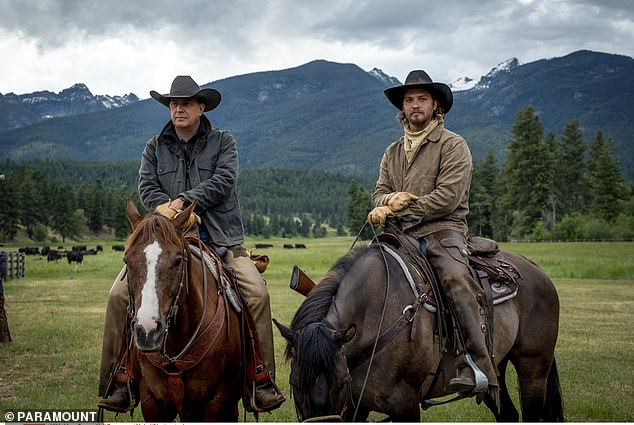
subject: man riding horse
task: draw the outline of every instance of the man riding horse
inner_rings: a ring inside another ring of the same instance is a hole
[[[474,278],[469,266],[466,236],[468,230],[466,217],[469,211],[468,202],[472,173],[472,156],[464,138],[444,128],[444,117],[451,109],[454,95],[446,84],[435,82],[421,69],[409,73],[404,84],[385,90],[386,98],[399,110],[397,118],[403,126],[404,135],[387,147],[382,158],[379,175],[372,197],[375,208],[368,214],[368,222],[388,227],[393,226],[420,242],[421,249],[434,269],[456,318],[465,341],[464,352],[457,356],[456,375],[449,383],[450,390],[467,394],[489,390],[495,392],[498,385],[496,374],[487,346],[486,306],[484,292]],[[486,377],[486,382],[475,378],[482,376],[481,370]]]
[[[239,290],[247,305],[255,326],[256,339],[264,362],[257,367],[255,394],[250,402],[254,412],[270,411],[280,406],[285,400],[274,383],[275,363],[269,295],[263,279],[243,246],[244,232],[236,189],[238,169],[238,156],[235,140],[229,132],[212,127],[204,112],[211,111],[219,105],[222,97],[217,90],[209,88],[201,89],[190,76],[177,76],[173,81],[169,94],[163,95],[151,90],[150,96],[169,109],[171,118],[160,133],[147,142],[142,155],[139,173],[139,195],[145,207],[172,218],[189,205],[195,202],[195,211],[200,218],[199,239],[222,255],[224,261],[235,273]],[[124,377],[115,377],[113,387],[107,390],[110,375],[118,356],[125,327],[129,300],[124,268],[116,279],[109,295],[104,332],[100,378],[100,395],[105,396],[97,405],[105,409],[120,412],[130,409],[130,399]]]

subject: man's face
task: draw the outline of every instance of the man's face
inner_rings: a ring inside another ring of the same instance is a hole
[[[175,127],[182,130],[193,130],[199,127],[200,122],[200,118],[205,108],[205,104],[198,101],[196,98],[191,97],[189,98],[171,98],[169,106],[171,119]]]
[[[427,90],[421,89],[412,89],[405,92],[403,103],[403,111],[409,123],[410,129],[414,131],[421,131],[433,117],[433,112],[438,104]]]

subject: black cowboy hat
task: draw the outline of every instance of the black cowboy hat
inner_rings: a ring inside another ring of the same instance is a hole
[[[201,89],[199,85],[189,76],[178,76],[173,80],[169,94],[162,95],[153,90],[150,93],[151,97],[160,103],[168,107],[172,98],[186,98],[193,97],[205,104],[205,112],[212,110],[218,106],[221,100],[221,94],[217,90],[209,88]]]
[[[390,88],[384,90],[384,94],[388,99],[397,109],[402,110],[404,97],[406,91],[412,89],[423,89],[428,90],[439,103],[444,113],[448,113],[453,104],[453,95],[449,86],[443,83],[434,82],[424,70],[414,70],[409,73],[403,85]]]

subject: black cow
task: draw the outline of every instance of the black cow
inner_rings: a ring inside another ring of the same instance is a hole
[[[50,249],[47,254],[47,260],[48,262],[52,261],[56,261],[62,258],[62,254],[59,251]]]
[[[76,251],[78,252],[85,251],[87,248],[87,246],[83,245],[79,245],[77,246],[72,246],[72,251]]]
[[[271,248],[275,245],[271,244],[256,243],[255,246],[256,249]]]
[[[295,248],[293,244],[285,244],[284,243],[283,248],[287,249],[291,249]]]
[[[73,262],[78,262],[76,263],[81,264],[83,261],[83,255],[81,252],[77,251],[71,251],[67,253],[67,258],[69,265]]]
[[[117,251],[124,251],[125,249],[124,245],[113,245],[112,248],[112,250]]]
[[[299,244],[295,244],[295,248],[298,249],[305,249],[307,248],[305,244],[303,244],[297,243]]]

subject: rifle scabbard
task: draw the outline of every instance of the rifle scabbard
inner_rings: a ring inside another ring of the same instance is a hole
[[[307,296],[311,291],[314,288],[315,284],[297,265],[294,265],[292,273],[290,283],[290,287],[297,292],[305,296]]]

